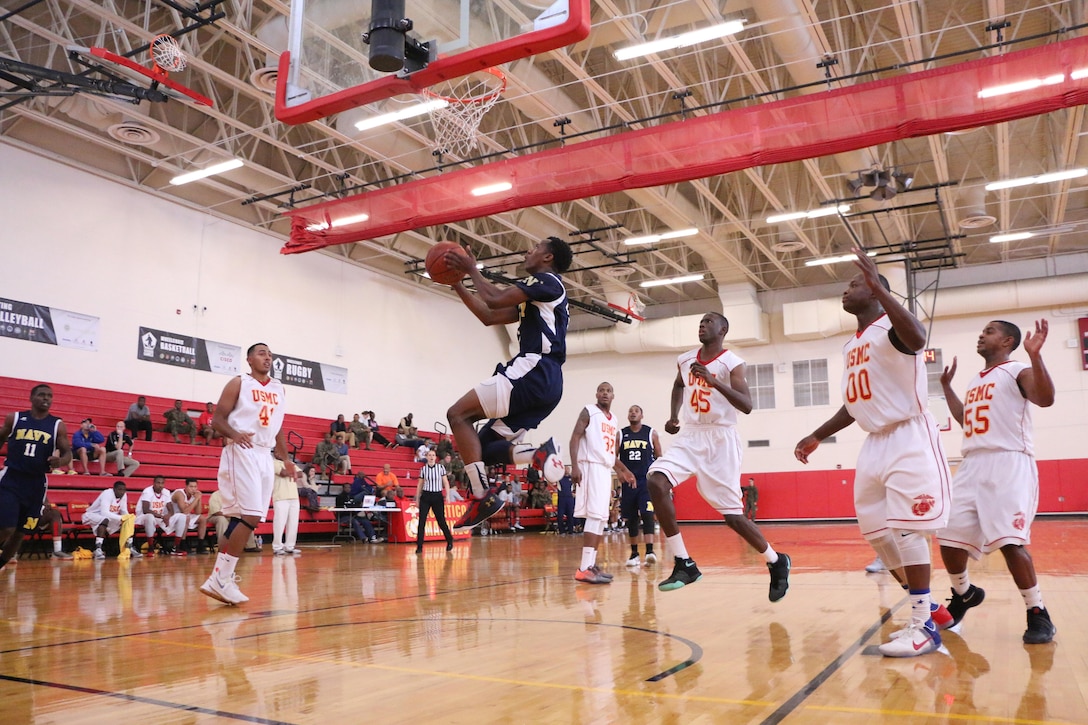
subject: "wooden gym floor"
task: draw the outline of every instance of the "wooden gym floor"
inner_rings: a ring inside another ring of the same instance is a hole
[[[438,542],[417,558],[411,546],[307,543],[299,559],[247,554],[239,569],[249,604],[230,609],[196,592],[211,563],[210,557],[65,562],[27,559],[0,573],[0,723],[165,723],[685,723],[1088,723],[1088,652],[1086,550],[1088,520],[1037,520],[1032,550],[1058,634],[1051,645],[1023,646],[1024,607],[999,554],[973,568],[973,580],[988,592],[984,605],[969,612],[959,632],[947,631],[942,652],[905,660],[884,659],[872,651],[908,614],[904,596],[888,575],[863,572],[872,555],[852,524],[764,526],[769,541],[794,558],[790,593],[774,606],[766,600],[768,577],[762,561],[723,526],[686,525],[684,535],[704,574],[703,581],[677,591],[656,591],[671,563],[628,572],[626,534],[609,535],[601,557],[616,579],[606,587],[573,582],[581,539],[530,533],[461,541],[449,556]],[[948,577],[938,566],[933,587],[941,601],[948,596]]]

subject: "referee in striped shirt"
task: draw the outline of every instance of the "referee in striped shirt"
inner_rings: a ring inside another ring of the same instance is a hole
[[[430,450],[426,456],[426,464],[421,468],[416,491],[415,502],[419,510],[416,549],[417,554],[422,552],[428,513],[433,511],[437,523],[445,537],[447,552],[453,549],[453,538],[445,518],[444,506],[449,493],[449,484],[446,470],[443,465],[437,463],[436,451]]]

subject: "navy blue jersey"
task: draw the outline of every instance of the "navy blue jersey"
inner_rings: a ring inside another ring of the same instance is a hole
[[[60,418],[49,415],[41,419],[34,418],[29,410],[16,414],[12,431],[7,442],[7,456],[5,462],[5,468],[24,473],[44,475],[50,472],[48,460],[56,451],[56,439]]]
[[[550,358],[561,364],[565,362],[566,350],[565,341],[569,319],[567,296],[560,277],[553,273],[543,273],[538,276],[532,275],[516,282],[516,286],[528,296],[528,300],[520,305],[519,338],[519,356],[535,354]]]
[[[630,426],[623,428],[620,433],[621,439],[619,454],[619,459],[632,473],[639,482],[645,482],[650,465],[655,459],[655,454],[652,442],[652,435],[653,429],[649,426],[643,424],[638,432],[633,432]]]

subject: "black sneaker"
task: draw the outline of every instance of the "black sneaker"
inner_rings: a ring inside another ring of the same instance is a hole
[[[791,558],[786,554],[778,551],[778,560],[773,564],[768,563],[767,565],[770,575],[769,599],[772,603],[781,600],[787,593],[789,586],[789,574],[791,567]]]
[[[504,506],[504,502],[499,499],[495,488],[490,488],[482,499],[471,499],[468,503],[465,515],[453,525],[455,529],[474,528],[499,512]]]
[[[674,557],[675,561],[672,574],[658,585],[659,590],[666,591],[675,590],[698,581],[702,576],[693,559],[689,558],[685,559]]]
[[[1027,628],[1023,636],[1023,643],[1028,644],[1042,644],[1051,642],[1056,632],[1056,628],[1053,624],[1046,609],[1038,607],[1032,607],[1027,610]]]
[[[952,624],[948,626],[954,626],[960,623],[965,615],[967,610],[979,605],[984,601],[986,591],[974,585],[970,585],[966,593],[961,595],[952,590],[952,597],[948,600],[947,609],[948,613],[952,616]]]

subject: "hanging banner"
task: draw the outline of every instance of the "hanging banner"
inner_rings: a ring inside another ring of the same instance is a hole
[[[100,318],[75,312],[10,299],[0,298],[0,336],[89,351],[96,351],[100,332]]]
[[[335,366],[274,353],[272,372],[273,377],[279,379],[283,384],[342,394],[347,394],[347,369]]]
[[[239,375],[242,356],[241,347],[151,328],[139,327],[138,359],[151,362],[229,375]]]

